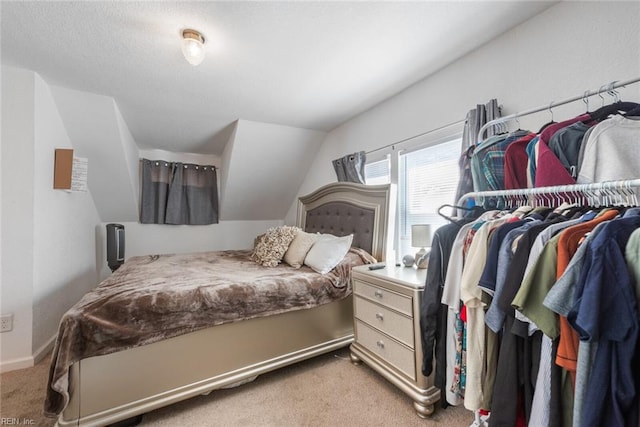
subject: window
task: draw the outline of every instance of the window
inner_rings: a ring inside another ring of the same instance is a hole
[[[366,184],[371,185],[390,184],[390,163],[388,155],[386,158],[382,160],[369,163],[365,164],[365,180]]]
[[[419,249],[411,247],[411,224],[431,224],[433,232],[447,221],[436,213],[441,205],[454,203],[455,195],[459,177],[459,171],[458,162],[461,150],[461,139],[457,137],[449,137],[437,141],[428,146],[412,150],[407,150],[378,161],[373,161],[365,166],[365,179],[367,184],[380,184],[392,182],[398,182],[397,240],[395,245],[398,259],[407,254],[414,254]],[[395,168],[391,167],[391,163],[395,159],[399,166]],[[397,180],[392,176],[393,170],[397,170]],[[447,215],[451,214],[450,210],[442,210]]]
[[[218,223],[218,197],[216,167],[158,160],[141,159],[141,195],[140,222],[148,224],[172,224],[201,225]]]
[[[425,148],[399,155],[398,203],[399,202],[398,221],[399,240],[398,244],[399,254],[412,254],[419,249],[411,247],[411,224],[431,224],[432,232],[442,225],[446,224],[446,220],[437,214],[438,208],[444,204],[450,204],[454,202],[459,175],[458,159],[459,161],[461,140],[456,139]]]

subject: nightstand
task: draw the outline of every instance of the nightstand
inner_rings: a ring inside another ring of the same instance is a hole
[[[421,371],[422,359],[422,349],[420,335],[420,320],[419,316],[427,270],[410,267],[402,267],[388,266],[383,269],[369,270],[367,265],[352,268],[355,342],[350,347],[352,362],[357,365],[363,362],[373,369],[413,399],[415,409],[420,417],[425,418],[434,412],[434,403],[440,399],[440,390],[433,386],[433,378],[423,376]]]

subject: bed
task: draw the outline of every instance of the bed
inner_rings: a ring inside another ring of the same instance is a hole
[[[251,381],[263,373],[347,346],[353,341],[353,311],[350,281],[342,278],[340,294],[331,297],[312,290],[314,304],[305,303],[306,295],[293,298],[303,300],[302,305],[271,311],[266,315],[253,309],[257,304],[244,305],[237,311],[247,311],[246,316],[234,317],[234,310],[227,310],[211,324],[205,327],[197,306],[183,317],[192,317],[196,324],[190,328],[180,319],[155,320],[168,335],[148,333],[145,339],[137,339],[147,324],[138,316],[124,311],[121,317],[132,317],[134,323],[125,327],[111,325],[111,319],[97,321],[101,330],[79,325],[80,334],[91,338],[88,343],[76,338],[72,347],[65,343],[67,334],[63,327],[67,315],[63,320],[52,358],[50,381],[45,402],[45,413],[57,417],[57,425],[103,426],[130,419],[155,409],[217,389],[239,385]],[[338,266],[326,275],[350,273],[349,266],[384,259],[388,249],[387,228],[390,221],[390,186],[367,186],[349,183],[335,183],[323,187],[298,200],[297,226],[309,233],[320,233],[341,236],[353,235],[353,247]],[[254,274],[257,267],[246,260],[247,251],[221,251],[215,262],[211,261],[213,253],[196,254],[196,264],[189,264],[185,269],[202,278],[212,263],[222,272],[233,258],[239,258],[241,274]],[[130,272],[157,269],[163,263],[181,264],[188,256],[162,256],[154,255],[129,261],[111,277],[131,276],[132,286],[119,294],[125,294],[143,280]],[[121,347],[99,347],[111,337],[111,329],[125,330],[130,336],[114,338]],[[160,294],[143,296],[152,310],[162,298]],[[276,273],[278,268],[263,267],[265,275],[286,276],[290,272]],[[65,345],[75,351],[75,359],[64,352]],[[296,274],[308,274],[310,269],[303,267]],[[91,293],[101,293],[105,281]],[[181,276],[169,273],[178,283]],[[241,295],[254,294],[256,290],[252,289]],[[207,295],[209,301],[220,297]],[[127,304],[118,302],[116,308]]]

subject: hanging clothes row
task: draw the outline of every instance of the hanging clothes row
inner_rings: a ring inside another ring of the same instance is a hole
[[[607,87],[613,102],[606,106],[600,91],[490,121],[479,130],[478,142],[463,154],[470,165],[474,192],[461,197],[457,205],[469,213],[434,232],[421,317],[424,376],[434,372],[435,385],[442,390],[442,406],[462,404],[476,414],[474,426],[483,426],[488,415],[492,426],[638,425],[637,407],[638,367],[625,373],[636,377],[617,377],[621,372],[598,370],[599,376],[586,380],[584,374],[594,372],[602,358],[618,357],[618,343],[637,345],[637,303],[624,312],[630,317],[628,332],[612,343],[607,316],[589,314],[601,308],[587,305],[613,276],[615,283],[613,302],[635,301],[634,276],[617,277],[630,271],[637,257],[623,258],[634,250],[625,246],[637,222],[638,191],[640,184],[640,160],[635,147],[640,138],[640,103],[622,102],[614,88],[640,82],[638,78]],[[497,125],[545,110],[552,112],[551,120],[535,132],[520,129],[482,139],[484,131]],[[582,99],[586,105],[586,113],[556,123],[551,107]],[[546,298],[562,279],[570,283],[560,303]],[[598,94],[603,106],[589,112],[588,97]],[[595,240],[597,224],[608,224],[603,242]],[[618,368],[632,358],[612,363]],[[601,384],[602,378],[612,379],[606,388]],[[617,264],[615,271],[605,268]],[[603,404],[602,395],[611,402]],[[624,232],[616,231],[624,223]],[[595,383],[599,389],[589,392]],[[616,179],[616,184],[602,182]],[[571,262],[581,267],[568,267]]]
[[[640,187],[640,179],[607,183],[465,194],[464,199],[502,197],[510,201],[512,209],[483,211],[475,207],[472,215],[455,220],[435,232],[421,313],[421,326],[424,359],[423,374],[430,375],[435,364],[435,384],[442,390],[443,404],[463,405],[468,409],[490,411],[491,426],[587,426],[638,425],[638,390],[640,383],[638,340],[638,272],[640,261],[640,209],[630,207],[637,206],[636,189]],[[543,196],[540,201],[558,201],[561,206],[556,209],[523,205],[534,196]],[[598,207],[575,204],[576,200],[594,202]]]
[[[640,104],[633,102],[622,102],[613,88],[607,92],[613,99],[612,103],[601,107],[591,112],[587,111],[583,114],[556,123],[553,118],[537,132],[519,129],[513,132],[495,135],[485,139],[470,147],[465,154],[470,160],[474,191],[528,188],[581,183],[600,182],[613,179],[631,179],[637,176],[640,168],[640,158],[636,152],[637,141],[640,137]],[[516,121],[522,114],[506,117]],[[504,119],[495,119],[492,123],[504,123]],[[478,138],[484,133],[482,129]]]

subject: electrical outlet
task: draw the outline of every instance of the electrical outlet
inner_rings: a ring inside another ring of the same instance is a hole
[[[0,332],[7,332],[12,330],[13,328],[13,314],[8,314],[4,315],[0,315]]]

